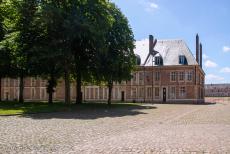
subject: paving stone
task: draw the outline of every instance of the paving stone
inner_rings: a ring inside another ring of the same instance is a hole
[[[208,153],[230,153],[230,102],[224,102],[224,103],[212,105],[186,105],[154,104],[156,105],[146,104],[142,108],[130,109],[110,109],[105,112],[98,110],[83,111],[76,113],[54,113],[20,116],[12,116],[8,117],[0,116],[0,153],[13,153],[17,154],[24,153],[84,153],[88,154],[115,153],[176,153]]]

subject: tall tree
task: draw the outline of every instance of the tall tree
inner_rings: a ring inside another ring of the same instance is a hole
[[[35,14],[37,10],[38,1],[36,0],[22,0],[17,6],[18,11],[19,19],[16,25],[16,29],[17,29],[19,33],[16,41],[18,42],[18,50],[17,48],[18,56],[17,54],[18,60],[17,62],[18,66],[20,83],[19,86],[19,102],[24,102],[24,96],[23,98],[24,88],[24,80],[25,76],[29,73],[28,70],[28,65],[29,53],[30,53],[34,43],[36,39],[35,36],[37,35],[33,34],[36,32],[34,28],[35,26],[34,22]]]
[[[23,97],[24,83],[23,81],[25,76],[28,72],[27,62],[28,56],[28,51],[32,48],[33,44],[34,36],[36,36],[32,34],[33,30],[33,21],[37,6],[37,0],[3,0],[2,4],[1,5],[1,10],[3,10],[4,14],[4,24],[6,28],[6,34],[4,38],[3,45],[6,50],[10,49],[11,55],[14,57],[12,62],[16,69],[18,70],[13,73],[17,73],[20,79],[19,102],[23,102],[24,101]]]
[[[2,0],[0,0],[0,39],[0,43],[3,39],[5,34],[4,35],[5,31],[4,33],[3,19],[4,21],[3,16],[3,10],[2,9],[4,8],[1,7],[2,5]],[[2,74],[5,74],[1,72],[0,73],[0,103],[2,100]],[[0,61],[4,60],[2,59],[4,58],[0,57]],[[3,64],[0,64],[0,70],[2,70],[1,65]],[[0,54],[1,56],[1,52]]]
[[[57,85],[57,81],[61,76],[62,71],[64,67],[63,67],[61,62],[65,60],[65,55],[63,54],[65,46],[64,47],[63,41],[64,37],[63,36],[63,21],[64,19],[62,7],[63,7],[61,1],[43,1],[40,4],[40,9],[36,19],[35,18],[36,28],[35,28],[38,33],[34,35],[36,35],[36,41],[34,44],[31,56],[29,62],[30,66],[32,66],[32,74],[39,76],[48,80],[47,87],[47,92],[49,96],[48,101],[49,103],[53,103],[53,94]]]
[[[81,86],[82,80],[87,80],[91,78],[94,67],[95,56],[98,51],[104,46],[104,33],[105,29],[110,26],[110,22],[112,22],[108,13],[108,0],[87,0],[83,1],[71,0],[63,0],[49,1],[47,0],[44,4],[42,8],[43,15],[47,31],[46,33],[49,38],[49,45],[52,45],[51,49],[56,50],[62,57],[59,62],[63,68],[63,75],[65,79],[65,90],[66,102],[70,102],[70,85],[69,87],[70,79],[70,75],[76,76],[75,77],[77,84],[76,88],[77,94],[76,102],[82,102],[81,91]],[[49,56],[53,55],[52,51]]]
[[[116,4],[111,3],[110,12],[113,17],[115,21],[110,29],[108,30],[107,35],[106,43],[108,48],[106,52],[102,53],[100,56],[100,60],[101,64],[99,76],[101,76],[101,79],[107,82],[108,90],[109,90],[108,103],[110,106],[111,102],[111,97],[113,85],[113,82],[120,82],[124,80],[129,80],[131,77],[131,72],[134,68],[135,62],[135,56],[133,51],[134,47],[134,37],[131,29],[128,23],[127,19],[122,13],[115,5]]]
[[[76,9],[77,11],[72,14],[71,18],[76,20],[71,20],[74,28],[73,30],[74,34],[77,34],[73,37],[72,44],[72,53],[74,58],[76,83],[76,103],[82,103],[82,93],[81,91],[82,81],[85,80],[91,79],[93,73],[97,69],[95,68],[96,58],[97,53],[103,50],[105,42],[105,33],[106,29],[111,26],[112,22],[113,22],[112,17],[108,12],[109,4],[107,0],[87,0],[83,3]]]
[[[1,99],[1,83],[2,78],[9,77],[15,77],[17,76],[15,66],[17,65],[14,65],[16,56],[14,56],[15,54],[15,50],[17,45],[14,41],[17,35],[17,32],[15,32],[15,26],[17,18],[17,13],[16,9],[13,4],[14,4],[13,1],[1,0],[0,3],[0,101]]]

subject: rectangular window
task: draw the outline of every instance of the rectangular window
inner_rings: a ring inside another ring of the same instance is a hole
[[[170,75],[171,81],[176,81],[176,72],[171,72]]]
[[[160,79],[160,72],[155,72],[155,81],[159,81]]]
[[[192,72],[188,72],[187,75],[187,79],[188,81],[192,81]]]
[[[32,98],[35,98],[36,91],[35,88],[32,88]]]
[[[137,89],[136,88],[132,88],[132,98],[136,98],[137,96]]]
[[[118,88],[115,88],[115,99],[118,99]]]
[[[143,72],[139,72],[139,84],[144,84],[144,73]]]
[[[156,87],[155,90],[155,96],[158,97],[159,97],[159,87]]]
[[[98,99],[98,88],[95,88],[95,99]]]
[[[150,81],[151,83],[152,77],[152,72],[147,72],[145,73],[146,79],[146,80],[147,85]]]
[[[86,99],[89,99],[89,95],[90,91],[88,87],[86,90]]]
[[[179,80],[182,81],[184,80],[184,72],[179,72]]]
[[[155,65],[163,65],[163,62],[162,57],[158,56],[156,56],[155,59]]]
[[[94,94],[93,96],[94,92],[93,94],[94,88],[90,88],[90,99],[94,99]]]
[[[186,63],[187,65],[187,61],[185,56],[183,55],[179,55],[179,64],[185,65]]]
[[[140,88],[139,91],[139,97],[144,97],[144,88]]]
[[[46,86],[46,80],[41,80],[41,85],[42,87]]]
[[[41,96],[42,99],[46,99],[46,89],[42,88],[41,91],[42,89]]]
[[[149,87],[147,89],[147,98],[151,98],[152,96],[152,89],[153,88]]]
[[[137,77],[136,79],[136,73],[133,73],[133,82],[136,82]]]
[[[171,87],[170,92],[170,98],[175,99],[176,95],[176,87]]]
[[[18,87],[19,85],[19,80],[17,79],[15,79],[15,86]]]
[[[104,99],[107,99],[107,88],[104,88]]]
[[[10,87],[10,79],[9,78],[5,78],[5,85],[6,87]]]
[[[185,87],[180,87],[180,96],[183,97],[186,95]]]
[[[32,87],[36,86],[36,79],[35,78],[31,78],[31,85]]]

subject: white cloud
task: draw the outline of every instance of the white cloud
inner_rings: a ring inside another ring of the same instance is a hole
[[[206,60],[205,63],[204,63],[206,68],[213,68],[217,67],[217,64],[214,62],[210,60]]]
[[[208,74],[207,76],[206,74],[206,80],[208,81],[215,82],[218,81],[216,82],[224,81],[224,78],[220,76],[212,74]]]
[[[205,54],[203,54],[203,59],[206,60],[210,57]]]
[[[157,9],[158,7],[159,6],[155,3],[151,2],[150,4],[150,8]]]
[[[223,47],[223,52],[230,52],[230,47],[226,46]]]
[[[154,11],[159,8],[159,5],[154,2],[152,1],[154,0],[139,0],[139,2],[145,9],[145,11],[150,12]]]
[[[230,73],[230,67],[225,67],[221,69],[220,72],[225,73]]]

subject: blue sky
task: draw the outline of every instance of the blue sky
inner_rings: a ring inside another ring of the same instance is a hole
[[[206,74],[206,83],[230,83],[230,0],[157,0],[110,0],[118,6],[128,19],[135,36],[136,41],[140,41],[146,39],[150,33],[157,39],[182,39],[186,41],[191,51],[195,56],[195,37],[196,33],[199,33],[201,43],[203,44],[203,68]]]

